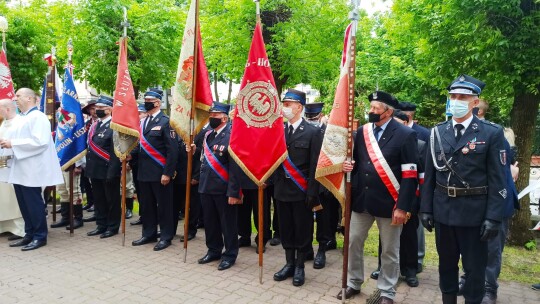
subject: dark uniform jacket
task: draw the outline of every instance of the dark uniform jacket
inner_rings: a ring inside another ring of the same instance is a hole
[[[149,121],[146,127],[144,125],[145,118],[142,125],[143,131],[143,135],[150,144],[166,158],[165,167],[163,167],[152,158],[140,147],[138,154],[139,167],[138,174],[138,180],[141,182],[157,182],[161,181],[161,176],[166,175],[172,178],[175,174],[176,164],[178,157],[178,146],[177,135],[171,128],[169,124],[169,117],[160,112],[156,117]]]
[[[320,186],[319,182],[315,180],[315,172],[322,143],[322,133],[320,128],[309,123],[304,118],[287,143],[287,148],[289,157],[296,167],[301,171],[308,181],[307,193],[305,193],[296,185],[292,179],[287,177],[285,172],[283,166],[279,166],[276,170],[273,176],[274,190],[274,196],[276,200],[287,202],[304,201],[307,195],[317,200],[319,195]],[[287,133],[287,124],[285,124],[285,133]]]
[[[108,153],[110,157],[110,161],[107,161],[99,156],[89,147],[86,157],[86,167],[85,172],[87,177],[93,179],[101,179],[103,180],[121,176],[121,165],[120,161],[114,152],[113,135],[113,131],[110,127],[111,120],[109,120],[94,131],[92,138],[87,139],[93,141],[98,146]]]
[[[418,157],[417,136],[415,131],[410,128],[399,123],[392,118],[378,140],[379,148],[400,185],[399,193],[397,203],[397,208],[407,212],[412,211],[413,205],[416,198],[416,193],[418,182],[417,177],[407,178],[402,178],[402,165],[412,166],[416,166],[418,162]],[[356,176],[354,180],[357,184],[355,188],[356,193],[353,193],[353,203],[352,210],[359,213],[366,211],[375,217],[391,218],[396,202],[383,182],[376,170],[369,156],[366,146],[364,138],[363,128],[373,128],[373,124],[366,124],[358,129],[353,152],[353,157],[355,161],[355,166],[352,174]]]
[[[450,170],[439,171],[435,168],[432,153],[432,144],[430,143],[426,157],[425,181],[422,193],[420,212],[433,214],[435,221],[451,226],[473,227],[480,226],[485,219],[501,221],[503,213],[503,209],[507,195],[504,166],[507,161],[502,128],[494,123],[480,120],[475,116],[462,136],[459,142],[456,142],[452,120],[437,125],[442,144],[442,150],[435,136],[433,140],[435,163],[439,166],[443,166],[444,162],[440,154],[443,149],[446,158],[452,167],[462,179],[472,187],[479,187],[488,186],[487,194],[451,197],[446,193],[437,188],[437,183],[444,186],[465,188],[462,182],[452,173],[449,179]]]
[[[204,156],[204,149],[200,157],[201,160],[199,186],[199,193],[214,195],[227,195],[229,188],[229,183],[222,180],[219,176],[212,168]],[[215,138],[207,141],[210,151],[227,171],[230,176],[230,166],[233,161],[228,152],[231,129],[231,125],[227,124]],[[205,139],[212,133],[207,131],[205,134]],[[204,148],[204,137],[203,139],[202,147]]]
[[[429,138],[430,134],[428,129],[415,123],[414,122],[411,128],[417,132],[417,138],[427,143],[429,140]]]
[[[416,193],[417,195],[411,210],[410,212],[413,214],[418,214],[421,201],[420,195],[422,187],[423,187],[424,177],[425,172],[424,172],[426,152],[427,143],[422,140],[418,139],[418,151],[419,155],[418,162],[418,176],[419,174],[418,180],[419,184],[418,185],[418,189]]]

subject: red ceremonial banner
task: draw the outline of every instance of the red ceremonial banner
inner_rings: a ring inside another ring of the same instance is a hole
[[[11,99],[15,96],[14,91],[11,73],[10,70],[5,51],[1,48],[0,57],[0,99]]]
[[[273,172],[287,157],[287,149],[285,141],[283,118],[281,114],[281,105],[263,40],[261,26],[257,22],[239,94],[237,100],[236,110],[234,114],[229,147],[229,152],[236,162],[246,174],[252,180],[259,186],[263,184]]]
[[[117,132],[113,138],[114,142],[115,153],[120,159],[124,159],[137,144],[140,136],[140,129],[138,107],[134,92],[133,86],[128,67],[127,58],[127,37],[122,37],[120,41],[119,61],[118,61],[116,86],[114,94],[113,113],[111,123],[111,128]]]

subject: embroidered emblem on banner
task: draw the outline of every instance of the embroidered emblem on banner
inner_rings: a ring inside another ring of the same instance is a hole
[[[279,97],[277,92],[270,82],[256,81],[246,85],[238,94],[237,102],[238,116],[250,127],[264,128],[265,127],[271,127],[275,121],[280,115],[281,109],[281,105],[279,101]]]

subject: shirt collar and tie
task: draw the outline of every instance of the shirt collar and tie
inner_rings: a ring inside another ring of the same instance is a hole
[[[464,133],[471,123],[474,117],[474,115],[471,115],[469,118],[464,121],[460,123],[459,123],[454,120],[452,120],[452,124],[454,129],[454,134],[456,138],[456,141],[459,141]]]
[[[373,129],[374,135],[377,141],[379,141],[380,137],[384,132],[384,131],[387,127],[391,119],[387,121],[387,122],[380,126],[376,126],[374,123],[373,126],[374,128]]]

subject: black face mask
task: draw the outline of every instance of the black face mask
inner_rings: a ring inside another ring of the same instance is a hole
[[[217,127],[221,125],[222,121],[221,122],[221,118],[217,118],[211,117],[209,119],[209,124],[212,129],[216,129]]]
[[[145,102],[144,105],[145,110],[149,111],[155,108],[154,102]]]
[[[381,119],[381,115],[385,113],[387,110],[384,111],[384,112],[380,114],[372,113],[368,113],[368,121],[372,123],[375,123],[380,121]]]
[[[103,118],[107,116],[107,113],[106,115],[105,110],[96,110],[95,112],[97,117],[99,118]]]

